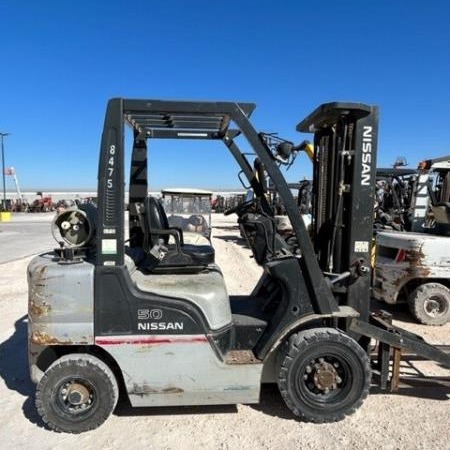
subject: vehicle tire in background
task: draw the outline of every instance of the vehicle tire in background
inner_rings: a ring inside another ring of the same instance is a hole
[[[410,310],[415,319],[421,323],[427,325],[441,326],[449,322],[450,318],[450,289],[440,283],[436,283],[426,283],[419,286],[409,295],[408,302]]]

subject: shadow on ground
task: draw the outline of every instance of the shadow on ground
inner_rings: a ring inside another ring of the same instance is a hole
[[[222,235],[220,236],[214,236],[214,239],[218,239],[223,240],[227,242],[232,242],[245,247],[249,247],[248,246],[246,239],[243,238],[235,235]]]
[[[288,408],[284,402],[282,398],[279,390],[277,384],[273,383],[274,384],[266,384],[262,385],[260,397],[260,403],[256,404],[248,405],[253,409],[261,412],[269,416],[277,417],[282,419],[291,420],[295,420],[295,417]]]
[[[190,406],[162,407],[141,407],[133,408],[127,398],[122,396],[114,412],[115,415],[120,416],[161,416],[184,415],[216,414],[222,414],[237,413],[238,411],[236,405],[212,405]]]
[[[122,398],[117,407],[114,414],[118,416],[159,416],[213,414],[230,414],[238,412],[237,405],[213,405],[170,407],[155,407],[133,408],[130,404],[127,399]],[[280,395],[278,388],[276,384],[264,384],[261,390],[260,403],[248,405],[252,408],[265,414],[285,419],[293,419],[294,417],[285,405]]]
[[[261,400],[259,404],[249,405],[250,407],[267,415],[276,417],[287,420],[298,420],[285,404],[283,400],[276,384],[264,384],[261,390]],[[448,401],[450,393],[450,387],[440,385],[431,382],[417,381],[406,387],[402,387],[397,391],[389,395],[420,398],[433,400]],[[389,394],[389,391],[383,390],[372,385],[369,395]]]
[[[378,386],[372,387],[370,393],[374,395],[386,394],[405,397],[410,397],[433,400],[448,401],[450,397],[450,386],[445,386],[440,384],[436,381],[434,381],[429,378],[425,378],[421,380],[408,381],[408,377],[401,378],[401,382],[407,381],[409,385],[400,387],[397,391],[391,392],[388,390],[381,390]]]
[[[5,341],[0,344],[0,375],[3,379],[8,389],[15,391],[26,398],[22,408],[25,417],[31,422],[41,427],[45,427],[38,414],[34,404],[34,399],[35,387],[29,376],[28,365],[27,317],[27,314],[15,321],[15,329],[13,334]]]

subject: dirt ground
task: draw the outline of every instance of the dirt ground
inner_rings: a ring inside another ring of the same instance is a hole
[[[433,386],[402,388],[397,394],[388,394],[374,388],[362,407],[352,416],[336,424],[315,425],[296,421],[283,403],[275,386],[263,386],[260,404],[216,407],[193,407],[132,409],[120,403],[114,414],[99,429],[80,435],[60,434],[47,430],[39,418],[34,405],[34,386],[29,379],[26,353],[27,339],[26,317],[27,303],[26,268],[29,257],[0,265],[0,281],[2,288],[0,306],[0,448],[17,449],[135,449],[262,449],[393,449],[450,449],[450,387]],[[234,217],[230,219],[217,214],[214,218],[213,241],[218,261],[224,272],[229,292],[233,294],[251,291],[261,272],[254,262],[239,236]],[[413,324],[405,308],[393,308],[400,325],[423,335],[429,342],[445,344],[450,342],[450,324],[443,327],[426,327]],[[419,369],[430,374],[450,376],[450,372],[430,363],[420,362]],[[410,366],[404,365],[402,371],[413,371]]]

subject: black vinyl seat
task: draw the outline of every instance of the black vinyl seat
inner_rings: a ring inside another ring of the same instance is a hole
[[[146,233],[148,237],[147,250],[149,252],[152,248],[161,244],[168,250],[157,267],[170,266],[206,266],[215,262],[215,252],[213,247],[209,245],[201,245],[185,244],[183,238],[183,231],[179,228],[169,227],[167,216],[161,203],[155,198],[150,196],[145,199],[144,209],[145,221],[147,228]],[[171,235],[174,239],[176,244],[170,244],[169,242]]]

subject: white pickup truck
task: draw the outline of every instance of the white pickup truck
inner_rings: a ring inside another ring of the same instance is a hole
[[[373,283],[373,294],[375,298],[390,304],[407,301],[412,314],[420,323],[428,325],[445,325],[450,319],[450,237],[421,233],[384,231],[377,234],[377,252]]]

